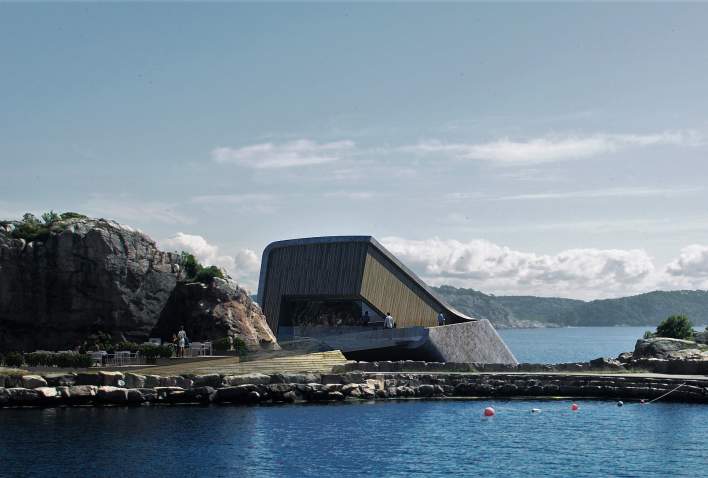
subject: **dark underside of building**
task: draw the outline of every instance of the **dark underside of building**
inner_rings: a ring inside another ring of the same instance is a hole
[[[488,321],[468,317],[450,307],[429,290],[423,282],[371,236],[332,236],[281,241],[270,244],[264,251],[260,275],[258,298],[269,325],[281,342],[305,339],[317,340],[326,348],[339,349],[349,358],[357,360],[417,360],[498,363],[517,363],[514,357]],[[388,312],[394,317],[396,328],[384,328],[384,317]],[[439,313],[444,315],[446,325],[438,326]]]

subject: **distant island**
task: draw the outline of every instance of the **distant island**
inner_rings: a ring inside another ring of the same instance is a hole
[[[674,314],[682,314],[690,317],[694,324],[703,324],[708,322],[708,291],[700,290],[656,291],[622,298],[585,301],[573,299],[526,296],[497,296],[474,290],[445,285],[430,288],[452,306],[464,313],[473,317],[489,319],[498,328],[594,326],[656,326],[667,317]]]

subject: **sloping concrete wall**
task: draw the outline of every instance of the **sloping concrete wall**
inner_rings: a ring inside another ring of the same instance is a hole
[[[477,321],[436,327],[414,327],[395,329],[378,329],[345,333],[327,333],[327,328],[321,328],[317,331],[310,329],[308,335],[321,342],[329,348],[341,350],[348,358],[368,361],[391,360],[419,360],[445,362],[516,364],[516,359],[488,320]]]
[[[447,362],[517,364],[517,360],[488,320],[484,319],[471,322],[428,328],[428,339],[422,347],[432,356],[438,356],[438,361]]]

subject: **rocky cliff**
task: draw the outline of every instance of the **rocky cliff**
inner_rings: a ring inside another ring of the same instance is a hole
[[[141,342],[149,337],[177,287],[180,270],[180,256],[160,251],[153,240],[143,233],[115,222],[101,219],[74,218],[54,223],[42,237],[29,242],[12,233],[20,223],[0,223],[0,350],[65,349],[79,344],[88,336],[99,332],[110,334],[116,341],[124,339]],[[244,294],[244,301],[226,301],[233,306],[210,308],[218,316],[223,309],[226,316],[237,317],[236,322],[260,324],[252,329],[234,327],[237,331],[242,330],[250,340],[274,340],[259,309]],[[194,315],[208,317],[200,308]]]
[[[215,278],[208,284],[196,283],[178,284],[172,293],[153,332],[153,336],[170,337],[183,325],[191,340],[219,339],[231,334],[239,337],[250,347],[260,347],[273,348],[277,347],[277,342],[260,309],[251,299],[246,292],[231,281]]]

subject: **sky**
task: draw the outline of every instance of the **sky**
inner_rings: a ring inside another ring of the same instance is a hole
[[[291,3],[235,4],[1,4],[0,11],[0,217],[15,218],[26,212],[73,211],[116,220],[147,232],[165,250],[191,250],[204,262],[224,267],[242,286],[255,291],[262,250],[272,241],[322,235],[373,235],[429,283],[469,287],[489,293],[571,297],[589,299],[621,296],[655,290],[708,288],[708,32],[708,4],[404,4]]]

